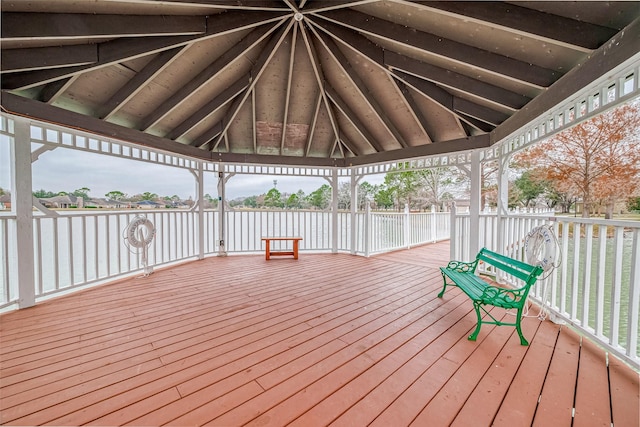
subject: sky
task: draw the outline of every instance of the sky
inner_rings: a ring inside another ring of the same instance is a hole
[[[42,190],[54,192],[64,191],[69,192],[85,187],[89,189],[89,197],[101,198],[111,191],[120,191],[130,196],[147,192],[154,193],[160,196],[178,196],[182,199],[196,198],[196,184],[194,176],[186,169],[158,165],[60,147],[44,153],[32,164],[33,178],[33,191]],[[294,193],[301,190],[307,195],[328,182],[321,177],[297,177],[250,175],[235,175],[229,179],[226,189],[226,198],[230,200],[240,197],[264,194],[274,187],[274,180],[278,180],[276,187],[281,193]],[[9,170],[9,143],[0,141],[0,188],[11,189]],[[204,193],[217,198],[217,176],[213,173],[206,173]],[[367,181],[372,184],[382,183],[382,176],[371,176]]]

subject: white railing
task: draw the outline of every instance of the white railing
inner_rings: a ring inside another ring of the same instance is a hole
[[[238,210],[225,212],[224,230],[221,236],[219,211],[203,211],[202,216],[202,233],[200,229],[200,212],[170,209],[147,210],[84,210],[56,211],[51,215],[35,214],[33,220],[35,294],[37,300],[79,288],[133,274],[139,274],[142,269],[141,254],[128,248],[122,233],[136,215],[143,214],[155,225],[156,233],[148,252],[148,265],[159,266],[219,254],[221,250],[220,240],[224,240],[224,253],[262,253],[264,245],[260,237],[269,235],[286,236],[301,236],[300,250],[312,252],[349,252],[364,256],[448,238],[448,213],[380,213],[367,211],[355,214],[355,244],[351,239],[352,215],[347,212],[312,211],[270,210]],[[15,243],[18,239],[16,215],[0,214],[0,253],[2,260],[0,267],[0,309],[16,305],[19,296],[16,267],[18,254]],[[337,246],[333,247],[332,224],[334,216],[338,224]],[[199,236],[203,236],[201,249]]]
[[[508,216],[500,218],[500,226],[496,215],[480,215],[479,245],[526,262],[525,239],[528,232],[538,225],[551,224],[557,237],[560,265],[544,279],[537,282],[529,296],[541,303],[556,317],[578,329],[636,367],[640,367],[639,317],[640,293],[640,222],[529,215]],[[455,215],[455,239],[451,242],[456,259],[471,260],[476,254],[470,254],[468,240],[470,224],[470,215]],[[508,277],[497,277],[502,281],[508,281]]]

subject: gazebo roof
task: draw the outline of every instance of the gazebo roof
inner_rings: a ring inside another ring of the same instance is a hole
[[[215,161],[328,166],[345,166],[486,147],[502,139],[626,61],[637,56],[640,44],[640,2],[439,2],[392,0],[162,0],[115,0],[34,2],[30,0],[2,0],[2,110],[180,154]]]

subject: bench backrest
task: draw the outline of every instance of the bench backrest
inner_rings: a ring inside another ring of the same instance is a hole
[[[494,266],[499,269],[524,281],[528,285],[532,285],[536,281],[538,276],[544,271],[541,266],[533,266],[524,262],[513,259],[501,254],[483,248],[478,254],[476,258],[481,261]]]

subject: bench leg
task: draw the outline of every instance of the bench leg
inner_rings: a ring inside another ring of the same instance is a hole
[[[530,345],[529,344],[527,340],[526,340],[522,332],[521,325],[522,314],[522,310],[521,308],[517,310],[517,312],[516,329],[520,338],[521,344],[521,345],[526,346]]]
[[[480,305],[474,301],[473,305],[476,312],[477,318],[477,323],[476,327],[474,331],[468,338],[468,340],[472,341],[476,341],[476,339],[480,331],[482,323],[482,319],[480,311]]]
[[[446,278],[445,274],[441,271],[441,274],[443,278],[443,288],[441,292],[437,295],[439,297],[437,298],[442,298],[445,292],[447,284],[446,282]]]
[[[266,260],[270,260],[270,240],[266,240],[266,244],[265,257]]]
[[[293,253],[294,259],[298,260],[298,258],[299,241],[294,239],[293,243]]]

